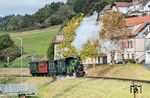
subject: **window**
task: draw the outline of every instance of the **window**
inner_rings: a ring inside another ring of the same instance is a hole
[[[127,48],[131,47],[129,45],[130,43],[131,42],[127,41]]]
[[[122,58],[124,61],[124,54],[122,54]]]
[[[132,59],[134,59],[134,54],[132,54]]]
[[[133,48],[133,44],[131,40],[130,43],[130,48]]]
[[[127,59],[131,58],[130,57],[129,53],[128,55],[127,53]]]
[[[150,7],[150,5],[147,6]]]
[[[127,41],[127,48],[133,48],[133,42],[131,41]]]

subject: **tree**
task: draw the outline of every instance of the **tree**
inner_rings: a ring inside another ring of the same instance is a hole
[[[87,59],[87,57],[94,59],[95,58],[98,56],[98,46],[99,44],[97,40],[95,41],[90,41],[90,39],[85,45],[84,43],[83,48],[80,53],[80,57],[83,61]]]
[[[0,50],[7,48],[15,43],[13,42],[15,41],[12,41],[9,34],[0,34]]]
[[[64,57],[68,57],[78,55],[77,52],[77,50],[73,47],[71,42],[74,40],[76,33],[75,35],[75,31],[80,24],[83,18],[83,14],[80,15],[75,17],[74,17],[64,26],[60,32],[60,34],[64,35],[63,36],[63,39],[61,43],[59,44],[58,49],[59,50],[61,50],[61,53],[60,54]]]
[[[20,56],[21,55],[20,50],[14,43],[11,39],[9,34],[0,34],[0,61],[7,61],[7,57],[11,58],[10,59],[10,61],[11,61]]]
[[[93,7],[92,8],[92,12],[97,11],[99,12],[100,11],[107,5],[113,2],[111,1],[113,0],[101,0],[101,1],[94,3]]]
[[[104,13],[103,17],[99,20],[103,23],[103,28],[101,32],[100,33],[100,38],[103,39],[109,39],[119,46],[118,49],[120,46],[122,50],[124,47],[122,46],[125,39],[126,40],[131,34],[131,30],[126,26],[124,18],[123,13],[122,13],[118,11],[110,11],[105,13]],[[114,60],[115,50],[113,50],[112,49],[111,54],[112,63],[114,63]]]
[[[50,44],[48,49],[47,52],[47,57],[50,59],[54,59],[54,44]]]

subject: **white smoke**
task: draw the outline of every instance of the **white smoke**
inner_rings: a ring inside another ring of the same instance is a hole
[[[99,38],[100,34],[99,34],[103,27],[103,24],[101,23],[98,24],[97,22],[97,18],[98,14],[95,12],[92,16],[86,17],[84,18],[79,27],[75,30],[76,34],[75,40],[72,43],[72,44],[77,50],[81,50],[83,45],[86,43],[87,43],[88,39],[89,40],[101,39]],[[105,53],[109,53],[113,51],[113,50],[117,50],[118,49],[118,45],[114,42],[108,39],[104,39],[106,40],[101,40],[100,43],[100,48],[101,52]]]
[[[106,39],[108,40],[105,40],[101,41],[101,47],[100,45],[101,49],[101,52],[105,53],[109,53],[113,51],[118,49],[118,45],[114,42],[110,40]]]
[[[81,23],[81,25],[77,28],[75,32],[76,32],[76,36],[74,42],[73,40],[72,44],[77,50],[81,50],[83,45],[89,40],[98,39],[99,37],[99,31],[101,31],[102,27],[102,23],[101,25],[97,24],[97,20],[96,22],[98,14],[95,12],[94,13],[92,16],[86,17],[85,17]]]

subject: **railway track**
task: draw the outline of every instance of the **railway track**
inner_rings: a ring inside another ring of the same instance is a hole
[[[87,76],[83,78],[95,79],[99,79],[108,80],[112,80],[125,81],[137,82],[142,83],[149,83],[150,85],[150,80],[144,80],[134,79],[124,78],[110,77],[101,77],[91,76]],[[0,75],[0,77],[20,77],[20,75]],[[22,75],[22,77],[49,77],[47,76],[36,76],[26,75]],[[53,76],[53,78],[54,78],[54,77]],[[55,78],[56,78],[56,77],[55,76]]]
[[[0,75],[0,77],[21,77],[21,75]],[[34,76],[28,75],[22,75],[22,77],[32,77]]]
[[[142,80],[134,79],[124,78],[110,77],[99,77],[91,76],[87,76],[83,78],[97,79],[109,80],[113,80],[124,81],[128,81],[135,82],[146,83],[150,83],[150,80]]]

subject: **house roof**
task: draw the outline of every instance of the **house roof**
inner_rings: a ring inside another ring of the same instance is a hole
[[[57,44],[61,42],[60,40],[59,40],[55,37],[52,41],[51,43],[53,44]],[[57,35],[56,34],[56,36],[57,36]]]
[[[114,2],[114,4],[118,7],[128,7],[133,6],[133,3],[131,2]]]
[[[140,16],[136,17],[128,18],[125,19],[127,27],[128,26],[134,26],[140,24],[146,23],[150,21],[150,15],[145,15],[147,16]]]
[[[145,6],[149,1],[150,0],[141,0],[142,5]]]
[[[111,10],[112,8],[112,6],[110,5],[106,5],[103,9],[103,11],[107,10]]]
[[[126,23],[126,25],[131,27],[134,26],[139,25],[139,27],[131,33],[134,35],[137,35],[147,24],[148,23],[150,22],[150,15],[146,15],[148,16],[142,16],[144,17],[141,16],[130,18],[125,19]]]

